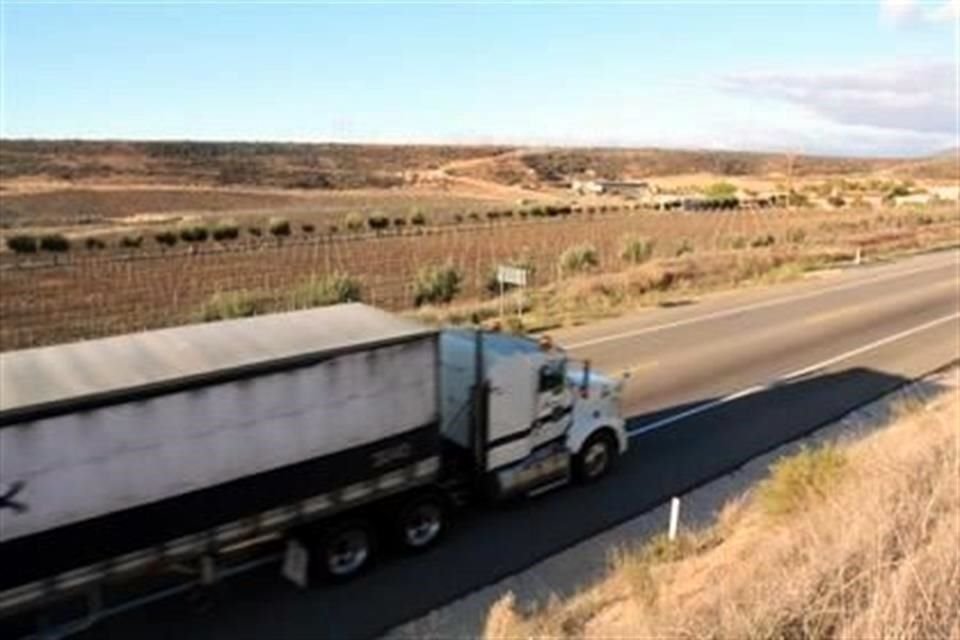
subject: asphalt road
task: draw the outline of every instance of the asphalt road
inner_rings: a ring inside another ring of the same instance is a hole
[[[277,577],[276,567],[269,567],[229,580],[222,588],[222,602],[212,610],[199,615],[178,598],[115,617],[85,634],[92,638],[337,638],[368,638],[529,565],[732,469],[759,453],[800,436],[874,398],[958,358],[960,346],[960,254],[949,251],[879,266],[851,268],[786,285],[719,295],[554,334],[557,341],[606,372],[632,371],[625,392],[625,410],[630,417],[631,449],[612,476],[593,486],[565,488],[519,505],[474,511],[462,516],[441,546],[418,558],[386,558],[371,573],[348,585],[299,591]]]

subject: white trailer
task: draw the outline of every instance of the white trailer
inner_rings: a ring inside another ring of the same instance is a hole
[[[82,625],[99,619],[103,590],[132,580],[166,586],[187,574],[191,583],[208,584],[261,553],[272,558],[285,548],[284,575],[305,587],[314,576],[348,578],[368,566],[375,536],[389,535],[408,551],[422,550],[440,539],[450,508],[479,493],[496,497],[543,491],[576,475],[588,481],[604,474],[626,443],[618,402],[620,384],[572,364],[560,349],[525,338],[471,331],[438,331],[360,304],[169,329],[0,354],[0,619],[31,618],[78,594],[95,605]]]

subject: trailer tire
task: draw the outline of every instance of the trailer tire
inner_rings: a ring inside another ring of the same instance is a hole
[[[447,505],[442,495],[434,493],[426,493],[413,498],[404,503],[397,513],[394,528],[394,537],[402,550],[408,553],[417,553],[425,551],[435,545],[442,537],[445,532],[447,524]]]
[[[576,479],[581,483],[588,483],[596,481],[608,474],[614,465],[617,452],[616,442],[613,436],[604,429],[590,436],[581,448],[574,460],[574,471]]]
[[[312,545],[311,556],[316,560],[311,562],[318,573],[329,582],[345,582],[359,575],[370,566],[375,548],[375,538],[370,523],[364,519],[349,519],[333,525],[322,534],[316,544]]]

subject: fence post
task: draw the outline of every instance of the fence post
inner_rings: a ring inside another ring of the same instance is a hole
[[[680,500],[678,497],[673,497],[671,501],[669,521],[668,539],[673,542],[676,538],[679,520]]]

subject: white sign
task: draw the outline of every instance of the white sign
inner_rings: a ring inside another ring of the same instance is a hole
[[[518,286],[527,286],[528,270],[523,268],[500,265],[497,271],[497,279],[500,284],[510,284]]]

